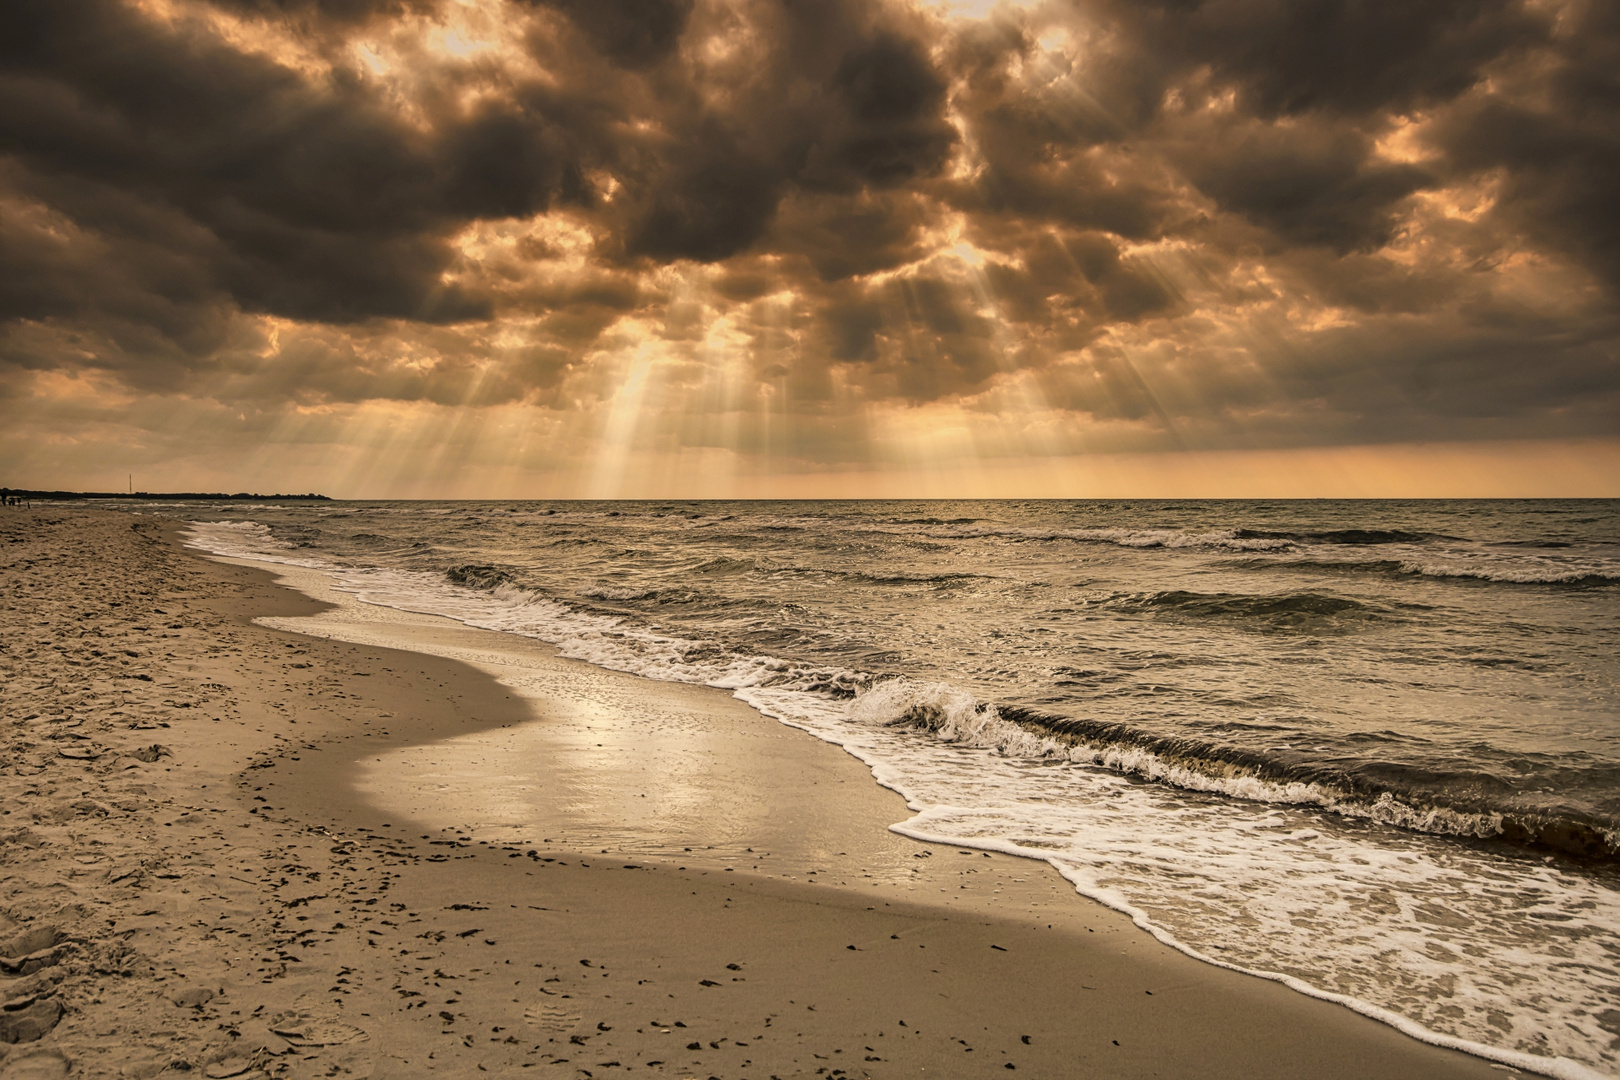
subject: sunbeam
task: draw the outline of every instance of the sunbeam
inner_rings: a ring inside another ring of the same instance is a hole
[[[1606,180],[1615,136],[1592,95],[1608,76],[1602,6],[1560,2],[1391,12],[1361,5],[1296,22],[1282,2],[1196,6],[1174,19],[1114,0],[897,0],[811,9],[741,0],[645,0],[643,7],[501,0],[64,0],[49,11],[0,17],[0,34],[19,42],[8,146],[0,171],[0,449],[28,475],[72,487],[123,453],[209,488],[298,459],[306,488],[442,492],[498,472],[523,491],[656,492],[660,486],[842,488],[929,475],[930,491],[1012,474],[1086,485],[1077,457],[1339,450],[1389,445],[1558,444],[1616,439],[1617,263]],[[1460,482],[1449,468],[1426,473],[1437,494]]]

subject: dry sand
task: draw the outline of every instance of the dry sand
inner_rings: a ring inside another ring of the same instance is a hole
[[[906,809],[843,752],[763,719],[719,692],[619,678],[537,652],[521,665],[552,680],[529,700],[463,660],[267,629],[253,617],[316,617],[324,608],[253,568],[210,562],[180,549],[172,524],[112,512],[49,509],[0,513],[0,1078],[74,1076],[477,1076],[859,1077],[1027,1075],[1062,1077],[1487,1077],[1501,1067],[1424,1045],[1340,1008],[1185,958],[1083,899],[1041,864],[915,844],[885,831]],[[521,733],[526,758],[551,763],[514,817],[484,841],[455,822],[468,806],[466,775],[434,792],[409,790],[409,770],[426,762],[496,760]],[[678,814],[666,779],[619,742],[580,735],[627,693],[680,730],[706,732],[713,766],[680,790],[709,801]],[[735,813],[689,856],[673,847],[728,805]],[[510,843],[531,826],[553,843]],[[478,644],[443,628],[451,650]]]

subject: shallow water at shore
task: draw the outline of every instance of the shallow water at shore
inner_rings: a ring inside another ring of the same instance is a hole
[[[758,709],[853,751],[918,811],[900,832],[1047,858],[1084,892],[1121,908],[1185,950],[1394,1013],[1438,1036],[1613,1071],[1619,913],[1612,862],[1619,734],[1614,726],[1617,547],[1613,504],[1031,505],[1027,504],[712,505],[371,504],[224,512],[194,535],[209,550],[317,566],[361,600],[554,642],[567,654],[651,677],[726,686]],[[1597,855],[1595,864],[1548,853],[1547,844]]]

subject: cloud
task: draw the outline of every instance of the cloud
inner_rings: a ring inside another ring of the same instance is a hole
[[[1620,157],[1620,15],[1596,0],[1400,4],[1394,0],[1048,0],[963,19],[900,0],[168,0],[62,0],[0,7],[0,386],[10,402],[74,379],[114,410],[182,398],[274,412],[391,402],[471,409],[518,405],[599,426],[635,363],[657,372],[639,429],[670,441],[843,459],[877,444],[851,431],[923,408],[950,409],[1087,446],[1307,445],[1327,441],[1613,433],[1620,229],[1610,190]]]
[[[1327,124],[1299,123],[1283,128],[1252,121],[1219,132],[1220,138],[1212,141],[1206,128],[1176,152],[1185,176],[1221,207],[1271,231],[1281,245],[1324,245],[1340,253],[1380,249],[1388,244],[1395,229],[1401,201],[1418,190],[1435,186],[1435,178],[1416,165],[1378,161],[1370,138],[1354,130],[1337,129]]]
[[[631,68],[644,68],[663,59],[675,50],[693,9],[693,0],[626,0],[604,3],[593,0],[543,0],[547,5],[565,13],[597,51],[617,64]]]
[[[1150,0],[1146,3],[1110,3],[1107,18],[1129,27],[1130,47],[1156,68],[1179,79],[1203,78],[1212,89],[1234,89],[1245,112],[1264,120],[1320,112],[1352,117],[1402,112],[1450,100],[1480,84],[1492,61],[1545,43],[1553,26],[1544,11],[1510,0],[1454,0],[1417,4],[1393,0],[1326,0],[1302,5],[1270,0]]]
[[[62,183],[68,190],[47,197],[80,225],[117,247],[143,224],[132,218],[176,215],[185,219],[199,246],[190,254],[202,275],[244,310],[336,323],[384,314],[433,322],[486,316],[488,306],[458,290],[441,288],[436,278],[450,262],[448,194],[428,147],[365,87],[340,78],[319,86],[262,56],[244,55],[191,22],[162,26],[111,0],[66,0],[58,5],[14,5],[0,18],[4,71],[0,78],[0,107],[8,118],[0,134],[9,157],[28,172],[28,187],[37,197]],[[163,294],[167,282],[145,280]]]

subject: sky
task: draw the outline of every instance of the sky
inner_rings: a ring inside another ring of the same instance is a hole
[[[1596,0],[16,0],[0,5],[0,485],[77,489],[321,491],[337,497],[1351,496],[1620,495],[1620,4]]]

